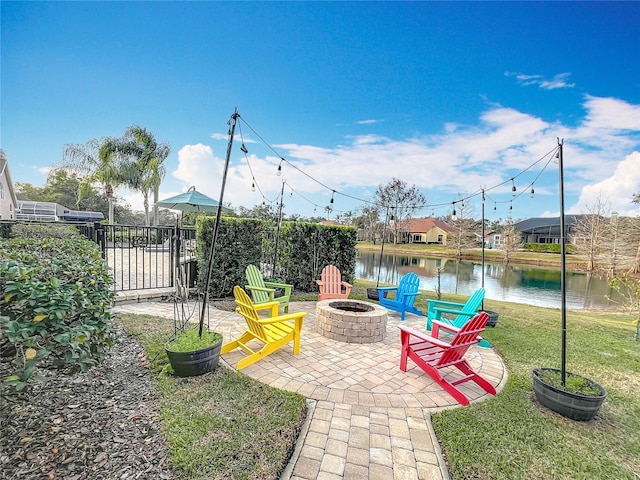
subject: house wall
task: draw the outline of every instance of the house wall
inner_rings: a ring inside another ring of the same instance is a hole
[[[16,217],[17,203],[9,170],[8,164],[3,152],[0,150],[0,219],[15,219]]]
[[[446,240],[447,236],[446,232],[438,227],[434,227],[428,231],[425,236],[426,238],[426,243],[439,243],[439,237],[442,236],[442,244],[446,246]]]

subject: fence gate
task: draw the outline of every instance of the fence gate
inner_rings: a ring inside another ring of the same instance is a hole
[[[103,254],[114,280],[114,291],[121,291],[152,289],[173,287],[176,275],[180,275],[181,283],[194,286],[196,273],[195,236],[195,229],[185,229],[170,227],[149,227],[114,225],[98,225],[95,241],[101,246]]]

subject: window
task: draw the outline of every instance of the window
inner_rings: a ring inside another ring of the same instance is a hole
[[[445,237],[441,234],[439,234],[437,238],[437,240],[439,244],[443,244],[444,238]]]
[[[4,183],[0,182],[0,199],[4,200],[5,196],[5,192]]]

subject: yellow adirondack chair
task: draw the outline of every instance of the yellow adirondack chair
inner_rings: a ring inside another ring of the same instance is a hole
[[[245,272],[247,281],[246,290],[250,291],[254,304],[259,304],[276,301],[283,306],[285,313],[288,313],[290,297],[294,285],[274,282],[265,282],[259,269],[254,265],[248,265]],[[280,296],[275,296],[276,289],[281,289],[284,293]]]
[[[352,285],[342,280],[340,271],[335,265],[326,265],[321,273],[321,279],[316,281],[319,287],[319,291],[318,300],[331,299],[347,299],[349,296],[352,289]]]
[[[222,346],[221,355],[238,348],[246,352],[248,356],[239,361],[236,366],[236,370],[241,370],[281,348],[288,343],[293,342],[293,354],[298,354],[300,349],[300,339],[303,322],[306,312],[299,312],[288,314],[278,315],[278,309],[279,303],[275,301],[256,305],[251,300],[245,291],[239,286],[234,286],[234,295],[237,306],[236,311],[245,318],[248,329],[237,339],[229,342]],[[255,350],[247,344],[254,340],[259,341],[263,344],[262,348]],[[262,310],[270,310],[270,316],[262,319],[258,312]]]

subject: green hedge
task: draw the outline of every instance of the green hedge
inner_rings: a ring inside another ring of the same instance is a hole
[[[67,239],[53,238],[32,239],[16,238],[0,241],[0,351],[3,357],[13,357],[11,376],[2,380],[19,390],[24,389],[37,367],[69,369],[69,371],[86,370],[103,359],[113,339],[109,324],[111,316],[108,310],[115,296],[110,288],[112,281],[98,246],[93,242],[80,238]]]
[[[524,247],[526,251],[541,253],[553,253],[560,254],[560,244],[554,244],[532,243],[527,243]],[[575,249],[573,245],[567,244],[566,247],[566,252],[570,254],[574,253]]]
[[[264,224],[260,220],[223,217],[220,222],[211,277],[209,292],[210,298],[226,298],[232,296],[234,285],[246,286],[245,268],[249,264],[260,265]],[[207,268],[209,258],[215,220],[213,217],[198,217],[196,225],[198,250],[198,285],[204,286],[206,282]]]
[[[276,237],[278,233],[273,222],[251,219],[223,217],[220,222],[209,292],[211,298],[225,298],[232,296],[233,286],[246,286],[245,270],[247,265],[253,264],[262,268],[263,274],[273,268],[273,258],[277,258],[275,272],[264,276],[268,279],[275,279],[293,284],[295,290],[303,292],[317,292],[316,280],[320,278],[321,271],[327,264],[334,264],[340,269],[344,280],[350,282],[355,281],[356,249],[357,233],[354,227],[328,226],[304,222],[284,222],[280,229],[276,256]],[[198,284],[205,286],[208,261],[215,219],[211,217],[199,217],[197,221],[197,243],[202,247],[198,249]]]

